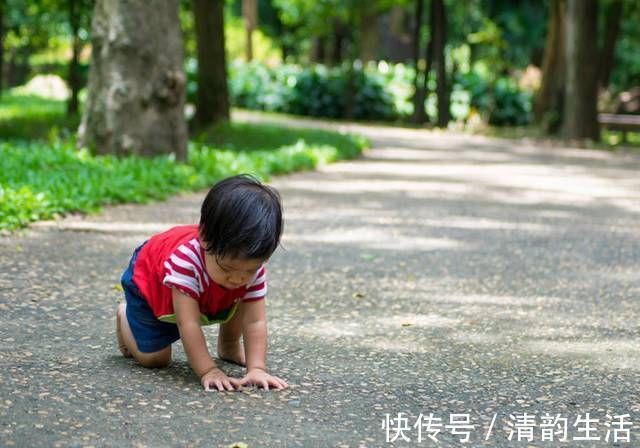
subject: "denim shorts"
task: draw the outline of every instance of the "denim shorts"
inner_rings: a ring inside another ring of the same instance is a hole
[[[157,319],[146,301],[142,296],[138,288],[133,281],[133,271],[138,253],[144,245],[144,244],[135,249],[128,267],[124,272],[121,278],[121,282],[126,300],[126,316],[135,340],[139,351],[145,353],[149,353],[156,352],[165,348],[181,338],[176,324],[164,322]]]

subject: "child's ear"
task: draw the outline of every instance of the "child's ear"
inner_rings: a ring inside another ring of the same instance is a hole
[[[208,245],[203,237],[201,228],[199,228],[198,233],[198,238],[200,243],[203,248],[208,249]]]

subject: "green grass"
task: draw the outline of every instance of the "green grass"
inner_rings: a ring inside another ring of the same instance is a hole
[[[29,140],[12,138],[0,140],[0,230],[11,230],[26,226],[33,221],[47,219],[69,212],[96,212],[102,205],[128,202],[141,203],[165,198],[180,191],[191,191],[205,188],[225,177],[240,173],[251,173],[264,180],[272,175],[313,168],[320,164],[357,156],[366,147],[366,142],[361,138],[324,131],[288,128],[270,125],[226,123],[211,130],[189,144],[187,163],[177,163],[172,156],[161,156],[150,159],[133,156],[118,158],[111,156],[96,156],[85,150],[76,150],[71,139],[35,139]],[[13,117],[6,120],[6,128],[12,128],[14,119],[29,123],[30,109],[15,110],[15,103],[34,107],[36,122],[49,114],[59,118],[61,111],[56,105],[32,98],[0,104],[0,117]]]
[[[334,146],[344,143],[344,136],[337,133],[313,129],[291,129],[284,132],[282,126],[265,124],[258,126],[248,123],[237,123],[232,126],[219,126],[201,135],[197,140],[204,140],[218,147],[233,150],[251,151],[268,149],[276,147],[295,145],[301,139],[309,144],[316,146]]]
[[[66,102],[32,95],[23,95],[10,91],[2,92],[0,100],[0,139],[14,138],[21,139],[30,139],[49,138],[52,134],[67,133],[76,129],[79,123],[79,116],[66,117]]]

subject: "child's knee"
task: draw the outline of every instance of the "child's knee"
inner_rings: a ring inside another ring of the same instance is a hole
[[[147,368],[162,368],[166,367],[170,364],[171,360],[171,350],[169,346],[167,348],[155,353],[139,353],[136,358],[140,365]]]

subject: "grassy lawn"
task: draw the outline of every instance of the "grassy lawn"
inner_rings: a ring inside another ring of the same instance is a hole
[[[220,179],[237,173],[251,173],[262,179],[267,179],[271,175],[313,168],[318,165],[356,156],[367,146],[362,138],[325,131],[289,128],[269,125],[226,123],[203,134],[189,144],[187,163],[177,163],[172,156],[161,156],[151,159],[132,156],[121,158],[110,156],[96,156],[85,150],[76,150],[72,140],[64,137],[78,122],[63,119],[64,105],[60,102],[34,97],[18,97],[7,95],[0,101],[0,229],[17,229],[37,220],[47,219],[69,212],[96,212],[102,205],[128,202],[143,203],[149,200],[162,199],[178,192],[203,189]],[[51,122],[58,126],[58,131],[52,131]]]
[[[76,130],[79,123],[79,117],[66,117],[66,103],[63,101],[44,98],[32,95],[15,94],[10,91],[3,93],[0,99],[0,139],[16,138],[21,139],[34,139],[47,138],[60,132],[64,133],[69,130]]]

